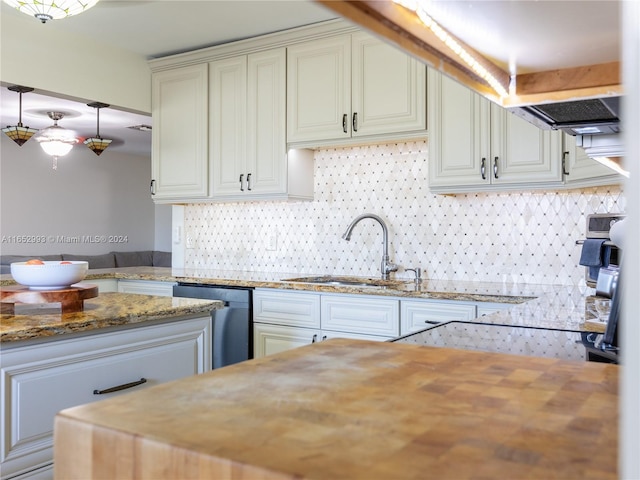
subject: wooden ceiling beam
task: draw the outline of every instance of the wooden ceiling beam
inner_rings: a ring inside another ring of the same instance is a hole
[[[427,28],[423,24],[416,14],[391,1],[377,1],[315,0],[320,4],[367,30],[384,38],[419,59],[434,69],[438,70],[502,106],[509,107],[550,102],[566,101],[607,96],[618,96],[623,94],[620,62],[614,62],[548,71],[519,74],[513,80],[509,89],[510,75],[483,55],[450,34],[466,50],[510,92],[508,96],[501,97],[488,83],[477,75],[441,40]]]

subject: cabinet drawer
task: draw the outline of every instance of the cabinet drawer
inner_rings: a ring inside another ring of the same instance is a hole
[[[399,336],[399,300],[373,298],[372,296],[366,298],[360,297],[329,295],[323,296],[321,301],[322,319],[322,329],[394,337]]]
[[[285,325],[298,326],[310,328],[320,328],[320,295],[306,293],[260,290],[255,290],[253,297],[253,312],[254,322],[258,322]]]
[[[467,321],[476,318],[476,308],[475,304],[469,303],[458,303],[427,301],[401,301],[401,334],[404,335],[421,330],[438,323],[456,320],[463,321]]]
[[[0,458],[3,475],[18,474],[52,462],[52,454],[54,417],[60,410],[100,400],[206,371],[210,369],[210,352],[211,318],[205,317],[146,327],[140,327],[23,347],[4,349],[1,361],[2,423]],[[146,378],[146,383],[112,393],[94,394],[94,390],[103,390],[142,380]]]
[[[147,295],[166,296],[171,297],[173,294],[173,286],[176,284],[172,282],[150,281],[128,280],[118,280],[118,292],[123,293],[145,294]]]

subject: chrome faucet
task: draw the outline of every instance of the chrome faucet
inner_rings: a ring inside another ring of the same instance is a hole
[[[343,234],[342,238],[348,241],[350,241],[352,231],[356,224],[367,217],[377,221],[381,226],[383,230],[383,253],[381,265],[381,275],[382,279],[389,279],[389,273],[397,271],[398,267],[390,261],[388,253],[388,230],[386,225],[382,218],[374,214],[365,213],[355,218],[347,228],[346,232]]]

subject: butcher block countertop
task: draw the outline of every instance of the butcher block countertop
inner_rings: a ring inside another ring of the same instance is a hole
[[[218,301],[119,293],[101,293],[97,297],[85,300],[83,311],[63,314],[59,307],[21,305],[17,304],[13,315],[2,314],[0,321],[0,342],[4,348],[26,341],[53,339],[60,335],[78,333],[86,333],[93,330],[111,327],[125,327],[144,322],[157,321],[183,316],[208,315],[212,310],[222,308],[223,303]]]
[[[180,478],[340,479],[508,478],[617,479],[618,387],[619,366],[614,365],[344,339],[333,339],[121,396],[61,411],[55,419],[55,478],[175,479]]]

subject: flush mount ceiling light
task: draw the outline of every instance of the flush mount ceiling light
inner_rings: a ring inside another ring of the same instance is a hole
[[[14,85],[7,88],[11,91],[19,93],[19,121],[17,125],[13,126],[8,126],[2,129],[3,132],[16,143],[21,146],[29,140],[38,130],[23,126],[22,121],[22,94],[30,92],[34,90],[33,88]]]
[[[55,20],[82,13],[97,4],[99,0],[4,0],[4,2],[21,12],[33,16],[44,23],[49,20]]]
[[[97,102],[87,104],[87,106],[92,107],[97,109],[97,132],[95,137],[87,138],[83,143],[94,152],[98,156],[111,144],[112,140],[110,139],[105,139],[100,136],[99,129],[99,113],[101,108],[106,108],[111,105],[103,103]]]
[[[45,152],[53,157],[52,169],[57,170],[57,161],[58,157],[68,154],[72,148],[78,141],[74,132],[57,125],[57,122],[64,117],[64,113],[60,112],[47,112],[48,116],[54,121],[53,125],[42,130],[33,138],[40,143],[40,145]]]

